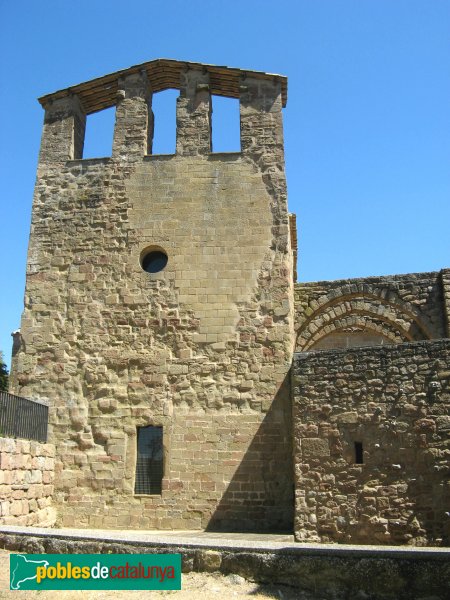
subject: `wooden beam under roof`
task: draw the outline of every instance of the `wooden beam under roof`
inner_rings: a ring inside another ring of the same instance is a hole
[[[117,101],[117,93],[119,85],[119,79],[124,76],[145,70],[151,86],[154,92],[170,89],[179,89],[182,70],[190,68],[206,70],[210,75],[210,88],[212,94],[235,98],[239,98],[239,86],[247,76],[258,79],[278,81],[281,85],[283,108],[287,104],[287,77],[258,71],[244,70],[229,67],[190,62],[178,61],[167,59],[157,59],[152,61],[133,66],[123,70],[40,97],[39,101],[44,108],[51,101],[74,94],[78,96],[87,115],[115,105]]]

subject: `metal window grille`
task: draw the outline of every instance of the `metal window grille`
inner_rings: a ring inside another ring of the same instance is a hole
[[[136,467],[135,494],[161,494],[163,473],[163,428],[160,426],[137,427],[137,460]]]
[[[21,438],[47,443],[48,413],[48,406],[44,404],[4,392],[0,392],[0,436],[8,437]]]

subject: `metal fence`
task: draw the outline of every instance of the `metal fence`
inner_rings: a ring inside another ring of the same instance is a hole
[[[47,443],[48,413],[48,406],[44,404],[4,392],[0,392],[0,437],[15,437]]]

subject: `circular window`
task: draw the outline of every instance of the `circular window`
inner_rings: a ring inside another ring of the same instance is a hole
[[[155,273],[159,272],[163,270],[167,264],[168,260],[168,256],[164,251],[158,250],[152,250],[144,253],[141,259],[141,265],[143,270],[149,273]]]

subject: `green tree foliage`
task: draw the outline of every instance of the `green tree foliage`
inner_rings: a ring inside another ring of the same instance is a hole
[[[8,372],[6,364],[4,362],[3,358],[3,354],[0,350],[0,391],[7,391],[8,389]]]

